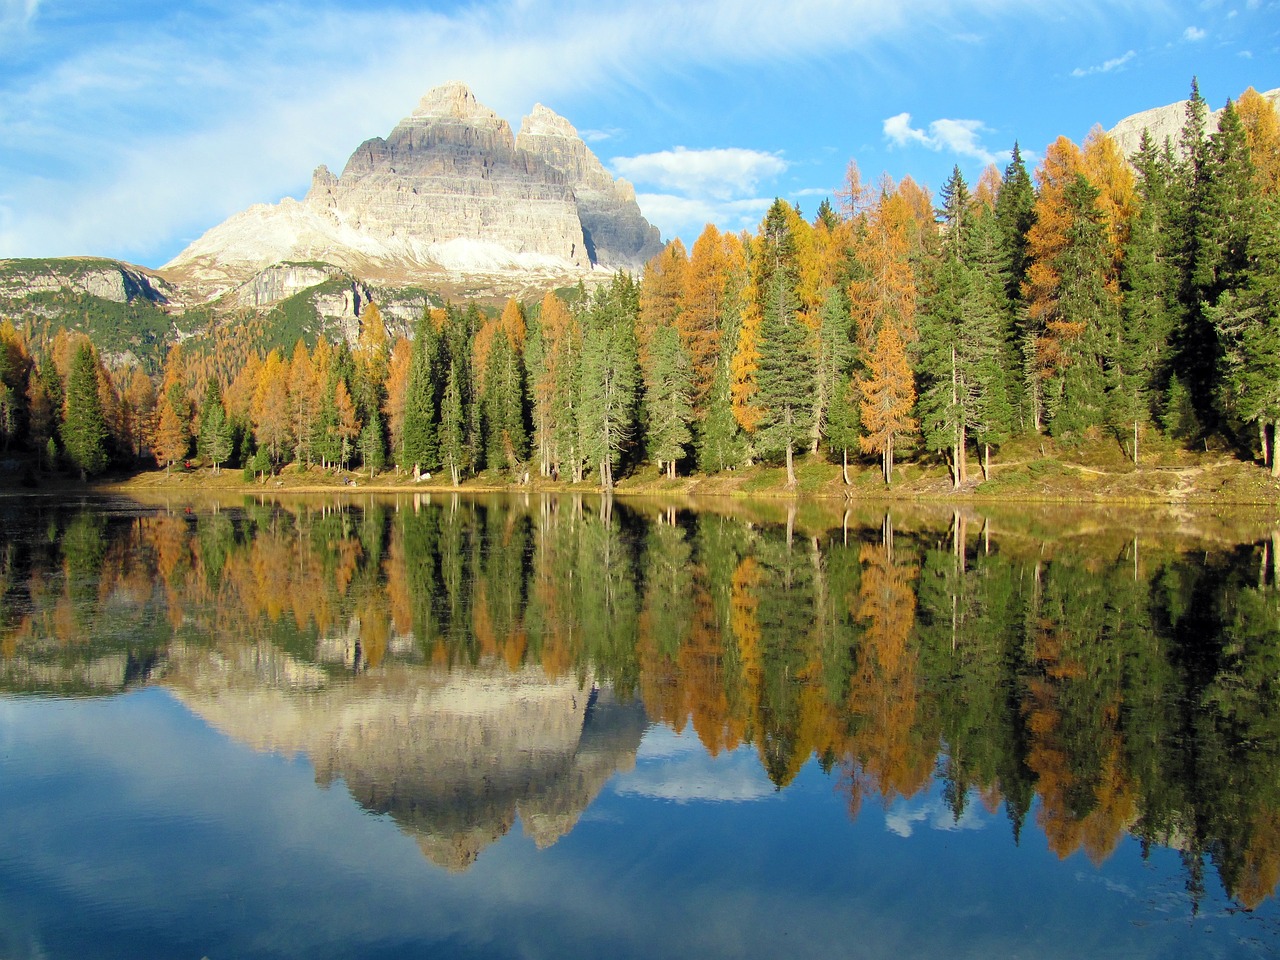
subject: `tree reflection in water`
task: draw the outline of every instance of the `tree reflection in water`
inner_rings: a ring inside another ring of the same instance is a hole
[[[646,719],[693,732],[711,755],[751,743],[774,785],[783,789],[812,758],[837,780],[855,817],[867,798],[913,798],[939,778],[957,821],[971,802],[1006,811],[1016,840],[1031,810],[1054,853],[1106,860],[1126,834],[1182,852],[1193,892],[1207,860],[1237,902],[1250,909],[1274,894],[1280,875],[1280,540],[1272,526],[1090,513],[911,512],[902,507],[827,514],[818,506],[736,504],[712,510],[574,496],[512,499],[265,500],[174,508],[14,501],[3,508],[7,539],[0,547],[0,679],[9,692],[105,693],[144,683],[164,684],[211,723],[258,748],[308,753],[324,782],[340,776],[363,806],[393,815],[435,861],[462,868],[520,815],[541,844],[565,834],[611,774],[633,762]]]

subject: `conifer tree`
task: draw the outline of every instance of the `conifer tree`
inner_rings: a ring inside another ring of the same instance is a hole
[[[436,413],[436,374],[439,345],[434,325],[425,314],[416,325],[404,398],[401,448],[399,452],[401,468],[407,470],[431,470],[438,464]]]
[[[791,207],[776,199],[762,224],[758,255],[754,263],[757,307],[761,319],[758,330],[756,390],[749,403],[755,414],[754,444],[762,454],[784,454],[788,486],[795,486],[794,451],[808,440],[814,414],[813,399],[816,369],[814,339],[799,315],[800,302],[797,291],[799,268]]]
[[[639,375],[634,326],[638,306],[635,288],[628,275],[618,274],[609,286],[597,291],[584,317],[582,360],[578,375],[579,401],[579,422],[583,460],[598,467],[601,487],[607,491],[613,488],[614,474],[635,436]]]
[[[996,201],[995,212],[1002,239],[1008,285],[1007,289],[1009,300],[1019,301],[1030,262],[1027,235],[1035,221],[1035,189],[1022,157],[1019,145],[1015,142],[1009,163],[1005,169]]]
[[[1223,352],[1220,403],[1229,415],[1257,428],[1264,461],[1274,476],[1280,476],[1280,459],[1276,454],[1277,429],[1280,422],[1280,195],[1271,195],[1260,202],[1251,218],[1254,229],[1246,259],[1233,286],[1222,293],[1217,302],[1205,308],[1208,320],[1219,333]]]
[[[84,340],[74,352],[68,376],[61,434],[65,451],[84,479],[105,469],[108,463],[107,430],[98,388],[98,363],[93,347]]]
[[[689,426],[693,417],[692,401],[692,371],[688,356],[681,344],[680,335],[674,327],[662,327],[656,331],[651,345],[652,361],[650,384],[646,392],[646,407],[648,415],[646,446],[649,458],[665,469],[668,477],[675,478],[677,462],[685,458],[688,445],[692,438]]]
[[[371,413],[368,421],[364,425],[359,434],[359,447],[362,463],[369,471],[370,480],[374,478],[377,472],[385,466],[386,455],[385,450],[385,437],[380,413],[375,409]]]
[[[456,363],[450,362],[449,373],[441,405],[441,423],[439,437],[441,459],[450,472],[451,482],[455,487],[460,485],[462,472],[466,464],[465,451],[465,427],[461,388]]]
[[[831,399],[823,426],[823,431],[829,450],[840,457],[843,481],[847,486],[850,481],[848,470],[849,451],[859,449],[859,440],[862,434],[859,405],[855,398],[856,383],[853,373],[846,373],[838,382]]]
[[[220,386],[216,377],[209,377],[199,415],[198,454],[212,464],[215,473],[220,473],[221,464],[229,460],[232,450],[232,437],[231,426],[226,414]]]
[[[1177,320],[1176,303],[1178,280],[1173,264],[1174,253],[1169,196],[1171,167],[1145,130],[1133,161],[1137,174],[1138,209],[1131,223],[1121,271],[1123,326],[1108,390],[1109,416],[1114,429],[1125,437],[1131,458],[1139,463],[1141,427],[1158,414],[1172,359],[1170,346]]]
[[[820,312],[816,343],[814,400],[812,422],[815,453],[819,437],[828,436],[827,423],[834,405],[841,402],[838,398],[846,389],[854,352],[851,336],[851,323],[848,305],[838,288],[833,285],[826,288]]]
[[[859,412],[864,434],[858,439],[863,452],[880,454],[884,482],[891,485],[897,441],[900,437],[915,432],[918,423],[910,416],[916,395],[906,349],[895,323],[886,323],[879,329],[867,373],[859,382],[860,401]]]
[[[485,439],[486,464],[490,469],[514,470],[526,457],[527,432],[524,421],[525,374],[522,359],[504,330],[497,329],[488,357],[481,400]]]
[[[292,438],[289,417],[287,378],[287,369],[278,350],[272,350],[268,355],[261,369],[253,396],[252,414],[255,438],[259,449],[266,450],[273,464],[279,464],[290,447]]]

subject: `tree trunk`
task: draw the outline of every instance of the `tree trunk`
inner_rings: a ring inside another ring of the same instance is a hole
[[[1280,477],[1280,459],[1276,455],[1276,438],[1277,430],[1280,429],[1280,421],[1272,421],[1269,439],[1267,447],[1270,472],[1272,477]]]
[[[850,484],[848,469],[848,454],[847,447],[842,447],[842,477],[844,485],[847,486]]]
[[[796,486],[796,482],[793,463],[793,443],[788,439],[786,447],[786,461],[787,485],[790,489]]]
[[[1139,421],[1135,419],[1134,424],[1133,447],[1133,461],[1136,467],[1139,463]]]

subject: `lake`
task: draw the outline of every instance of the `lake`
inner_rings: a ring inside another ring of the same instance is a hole
[[[7,498],[0,510],[0,958],[519,957],[1265,957],[1280,954],[1280,525],[1275,518],[1111,509],[838,504],[417,495],[153,502]]]

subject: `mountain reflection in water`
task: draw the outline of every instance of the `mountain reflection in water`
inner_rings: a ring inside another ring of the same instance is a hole
[[[711,757],[749,744],[774,787],[785,789],[812,758],[833,779],[854,817],[869,797],[889,806],[941,784],[948,815],[959,824],[973,802],[1006,814],[1015,840],[1032,817],[1054,854],[1105,862],[1125,836],[1180,851],[1193,897],[1211,864],[1231,898],[1252,910],[1274,894],[1280,874],[1280,560],[1275,522],[1081,511],[981,512],[742,504],[702,510],[578,497],[509,499],[419,498],[258,500],[187,507],[12,501],[1,507],[6,538],[0,549],[0,682],[9,693],[104,694],[158,684],[216,729],[254,749],[308,757],[321,784],[340,780],[363,808],[391,816],[435,864],[463,870],[516,823],[542,847],[564,838],[614,774],[632,766],[647,723],[696,736]]]

